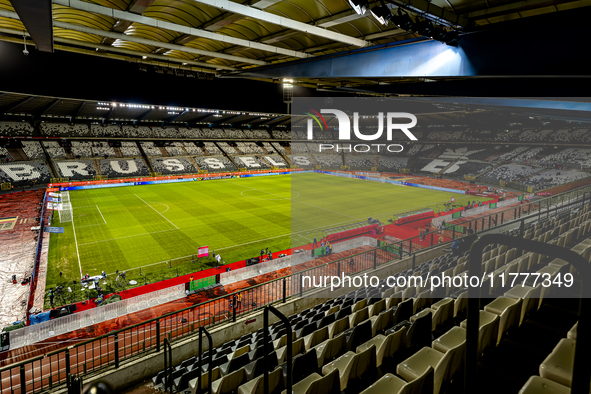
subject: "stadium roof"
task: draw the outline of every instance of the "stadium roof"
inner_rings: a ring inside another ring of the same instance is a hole
[[[212,127],[265,127],[274,128],[305,124],[307,116],[279,113],[171,106],[154,104],[141,104],[125,102],[110,102],[25,94],[0,91],[0,117],[9,120],[22,120],[26,119],[68,123],[73,122],[91,122],[152,123],[166,125]],[[508,113],[545,120],[559,120],[591,122],[591,99],[566,99],[556,100],[483,98],[441,97],[439,98],[382,98],[387,101],[393,100],[399,110],[411,110],[420,120],[419,124],[440,125],[464,125],[466,113],[477,114],[478,123],[502,119]]]
[[[360,16],[346,0],[290,1],[268,0],[251,0],[242,3],[225,0],[95,0],[91,1],[71,0],[0,0],[0,40],[23,43],[23,34],[42,51],[67,51],[135,62],[143,67],[151,65],[161,72],[171,68],[183,73],[229,75],[294,61],[303,62],[337,54],[348,54],[360,49],[375,49],[410,40],[428,40],[427,33],[419,34],[412,31],[424,31],[415,27],[423,19],[431,22],[447,33],[458,29],[462,32],[507,21],[587,6],[587,0],[540,0],[518,1],[490,0],[407,0],[369,1],[368,8],[382,5],[389,8],[392,16],[408,14],[413,18],[408,32],[391,22],[384,26],[368,11]],[[359,5],[364,1],[350,0]],[[397,23],[402,26],[402,18]]]
[[[217,109],[181,107],[161,105],[152,105],[116,102],[105,102],[94,100],[86,100],[54,97],[5,92],[0,92],[0,114],[9,118],[13,117],[24,118],[30,117],[43,120],[63,122],[83,121],[118,122],[131,122],[136,121],[186,125],[200,125],[225,126],[282,127],[290,123],[291,116],[287,114]]]

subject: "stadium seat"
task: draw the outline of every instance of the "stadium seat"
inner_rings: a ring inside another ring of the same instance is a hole
[[[496,347],[498,335],[499,335],[499,328],[500,316],[486,311],[481,310],[479,314],[479,323],[478,346],[478,353],[479,357],[485,352],[490,349]],[[465,320],[460,324],[460,328],[467,329],[467,320]]]
[[[499,324],[499,330],[497,340],[498,344],[512,328],[519,326],[519,321],[521,314],[522,301],[520,297],[519,299],[506,297],[500,297],[485,306],[484,310],[497,315],[500,317]]]
[[[434,384],[434,371],[432,367],[429,367],[425,372],[425,373],[411,382],[407,382],[396,376],[388,373],[366,389],[360,393],[363,394],[423,394],[432,392]]]
[[[356,352],[359,353],[364,351],[372,346],[376,346],[376,366],[380,367],[385,359],[388,359],[392,357],[399,351],[405,349],[405,342],[407,327],[404,326],[386,336],[382,335],[378,335],[357,347]]]
[[[322,369],[323,375],[327,375],[335,370],[339,370],[340,384],[341,391],[346,390],[349,380],[358,379],[365,375],[369,371],[367,370],[375,371],[376,365],[376,349],[375,345],[372,345],[360,353],[356,353],[349,351],[331,363],[325,365]]]
[[[569,387],[571,386],[575,346],[576,341],[572,339],[562,338],[553,350],[539,366],[539,373],[542,378],[546,378],[565,386]]]
[[[570,394],[570,388],[548,379],[543,378],[538,376],[531,376],[519,392],[519,394]]]
[[[251,379],[245,383],[238,387],[238,394],[267,394],[264,391],[264,375],[262,375],[257,378]],[[269,394],[273,394],[283,389],[284,385],[282,369],[277,367],[276,369],[269,373]]]
[[[292,391],[293,394],[318,394],[322,393],[331,394],[338,394],[340,391],[340,387],[338,370],[336,370],[331,373],[323,377],[316,373],[311,374],[304,379],[297,383],[293,384]],[[286,394],[286,389],[281,393]]]
[[[463,342],[443,353],[429,347],[424,347],[406,360],[398,364],[396,372],[403,378],[408,381],[412,381],[422,375],[429,366],[434,368],[435,374],[434,379],[433,394],[438,394],[443,383],[451,380],[457,371],[450,368],[454,359],[458,358],[458,353],[461,354],[465,351],[465,342]]]
[[[209,376],[208,372],[201,373],[201,391],[204,392],[208,387],[209,382],[208,381]],[[191,394],[197,394],[198,378],[194,378],[189,381],[189,389],[191,390]],[[220,371],[218,366],[211,371],[212,383],[218,380],[221,376]]]

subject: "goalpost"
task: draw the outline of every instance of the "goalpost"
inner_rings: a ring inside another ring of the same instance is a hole
[[[62,207],[61,208],[58,212],[59,212],[59,218],[61,223],[73,222],[72,221],[73,214],[72,209],[72,207],[70,202],[66,202],[68,203],[62,203]]]

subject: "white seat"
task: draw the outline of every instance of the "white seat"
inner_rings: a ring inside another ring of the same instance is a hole
[[[451,362],[455,357],[457,353],[462,353],[465,348],[465,342],[462,343],[446,352],[442,353],[432,348],[426,347],[423,348],[397,366],[396,373],[406,380],[411,381],[419,377],[430,367],[434,368],[435,372],[433,390],[433,394],[438,394],[444,381],[450,381],[455,374],[456,370],[452,370],[451,366]]]
[[[547,379],[537,376],[531,376],[519,392],[518,394],[570,394],[570,388],[562,385],[551,380]]]
[[[495,347],[497,343],[500,317],[498,315],[485,311],[481,310],[479,316],[479,324],[478,347],[479,358],[485,350],[491,347]],[[460,325],[461,328],[467,329],[467,320],[464,320]]]
[[[493,313],[500,316],[498,337],[497,340],[497,345],[501,341],[506,333],[513,327],[519,326],[519,316],[520,318],[522,300],[508,297],[500,297],[485,306],[484,310],[488,312]]]
[[[360,353],[372,346],[376,346],[376,366],[380,367],[384,359],[391,358],[397,352],[405,347],[405,343],[407,327],[403,327],[385,337],[382,335],[378,335],[368,341],[357,347],[356,352]]]
[[[578,321],[569,331],[567,335],[567,338],[571,339],[576,341],[577,335],[577,333]]]
[[[574,361],[574,353],[576,341],[572,339],[562,338],[553,350],[540,365],[539,370],[540,376],[551,380],[568,387],[571,387],[572,374]]]
[[[522,304],[519,324],[522,324],[525,318],[532,312],[537,310],[541,302],[540,298],[542,285],[541,283],[538,283],[536,287],[533,287],[525,285],[522,286],[520,285],[514,287],[505,293],[505,296],[508,297],[518,299],[522,299]]]

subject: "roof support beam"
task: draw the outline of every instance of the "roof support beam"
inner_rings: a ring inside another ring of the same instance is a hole
[[[70,117],[70,121],[74,120],[78,115],[84,107],[85,106],[87,102],[86,101],[82,101],[80,105],[76,110],[72,116]]]
[[[51,0],[11,0],[12,5],[26,29],[35,43],[38,50],[44,52],[53,52],[53,47],[52,4]]]
[[[152,111],[152,109],[149,109],[143,113],[137,117],[136,116],[135,121],[140,121],[150,114]]]
[[[4,109],[0,110],[3,113],[7,113],[11,112],[20,106],[28,102],[36,97],[37,96],[31,96],[29,97],[24,99],[15,104],[9,106]]]
[[[208,5],[216,8],[235,13],[291,29],[318,36],[331,40],[345,43],[346,44],[361,47],[369,45],[365,40],[358,39],[350,36],[300,22],[273,14],[247,6],[226,0],[193,0],[200,3]]]
[[[202,30],[151,18],[98,5],[77,0],[53,0],[53,3],[77,9],[108,16],[117,19],[121,19],[139,23],[149,26],[165,29],[193,36],[200,37],[222,42],[279,54],[292,57],[305,58],[311,56],[305,53],[246,40]]]
[[[169,50],[173,50],[182,51],[202,56],[208,56],[214,58],[219,58],[231,61],[259,65],[266,65],[266,62],[240,56],[230,55],[222,53],[210,51],[201,50],[194,48],[181,45],[167,43],[124,34],[107,31],[88,27],[66,22],[55,21],[55,26],[71,30],[79,31],[111,38],[153,46],[157,46]]]
[[[166,120],[165,123],[170,123],[172,122],[189,111],[185,110],[184,110],[179,113],[180,114],[174,115]]]
[[[61,99],[56,99],[51,103],[38,111],[35,115],[36,116],[41,116],[52,108],[57,104],[61,102]]]
[[[213,72],[212,69],[235,70],[235,68],[231,67],[207,63],[167,56],[130,50],[106,45],[89,43],[87,42],[63,38],[56,38],[55,41],[73,45],[106,51],[131,55],[138,56],[144,56],[161,60],[168,63],[174,62],[203,67],[208,67],[209,69],[192,70],[194,71],[209,72]],[[81,48],[72,48],[56,45],[57,50],[58,49],[74,52],[83,53]],[[0,32],[11,34],[19,34],[19,32],[13,29],[0,28]],[[153,60],[131,59],[139,63],[156,65]],[[17,42],[18,40],[7,37],[2,37],[2,41]],[[8,14],[15,14],[8,11],[0,10],[0,16],[6,16]],[[183,68],[179,66],[174,67],[175,68]],[[96,56],[100,56],[97,52]],[[167,65],[162,66],[167,67]]]

